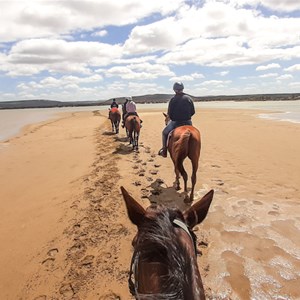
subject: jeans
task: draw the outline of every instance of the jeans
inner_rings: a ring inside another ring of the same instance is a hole
[[[192,125],[192,121],[191,120],[187,120],[185,121],[170,121],[164,129],[162,133],[162,142],[163,148],[166,148],[167,140],[168,136],[171,131],[177,127],[185,125]]]

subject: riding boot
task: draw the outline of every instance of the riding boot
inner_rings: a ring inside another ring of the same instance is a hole
[[[167,157],[167,149],[168,148],[164,147],[159,150],[158,155],[159,155],[165,158]]]

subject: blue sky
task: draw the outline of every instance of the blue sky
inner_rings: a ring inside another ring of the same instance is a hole
[[[185,84],[185,92],[195,96],[252,94],[261,93],[300,93],[300,2],[293,0],[211,0],[207,1],[157,0],[146,1],[134,0],[91,0],[76,1],[72,0],[30,0],[24,1],[0,0],[0,101],[35,99],[46,99],[66,101],[104,100],[116,97],[121,97],[160,93],[172,93],[173,82],[180,80]]]

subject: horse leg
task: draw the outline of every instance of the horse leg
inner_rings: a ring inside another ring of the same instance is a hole
[[[187,173],[184,168],[183,163],[183,161],[179,161],[177,165],[177,167],[179,171],[183,178],[184,184],[184,192],[186,193],[188,192],[187,187],[187,183],[188,177]]]
[[[136,146],[136,132],[134,129],[133,134],[132,142],[133,150],[135,150]]]
[[[138,146],[140,145],[138,145],[139,137],[139,133],[137,133],[136,136],[136,150],[138,150]]]
[[[180,180],[180,174],[178,169],[175,165],[174,172],[175,170],[175,179],[174,186],[176,190],[180,190],[181,189],[180,187],[180,183],[179,178]]]
[[[119,131],[119,123],[117,120],[115,123],[115,131],[117,135]]]

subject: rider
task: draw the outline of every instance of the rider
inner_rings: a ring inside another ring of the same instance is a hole
[[[134,101],[133,101],[131,96],[130,96],[126,98],[125,105],[126,112],[123,117],[123,122],[122,126],[124,129],[126,118],[131,115],[134,115],[139,117],[136,111],[136,105]],[[140,118],[140,123],[144,122],[141,119]]]
[[[195,110],[192,98],[183,92],[184,86],[182,82],[174,82],[173,89],[175,93],[174,97],[169,101],[168,110],[168,114],[170,118],[169,122],[162,132],[162,149],[159,150],[158,155],[163,157],[167,157],[167,142],[168,134],[174,129],[179,126],[186,125],[192,125],[191,117],[195,114]]]
[[[110,115],[112,107],[113,108],[117,108],[118,110],[118,102],[117,104],[115,97],[112,101],[112,102],[110,106],[108,119],[110,119]]]
[[[111,104],[110,107],[110,108],[114,108],[114,107],[118,108],[119,106],[117,102],[116,103],[116,99],[113,99]]]
[[[124,129],[125,120],[126,112],[127,114],[126,106],[129,100],[127,99],[129,98],[125,98],[125,101],[123,105],[122,106],[122,126]]]

